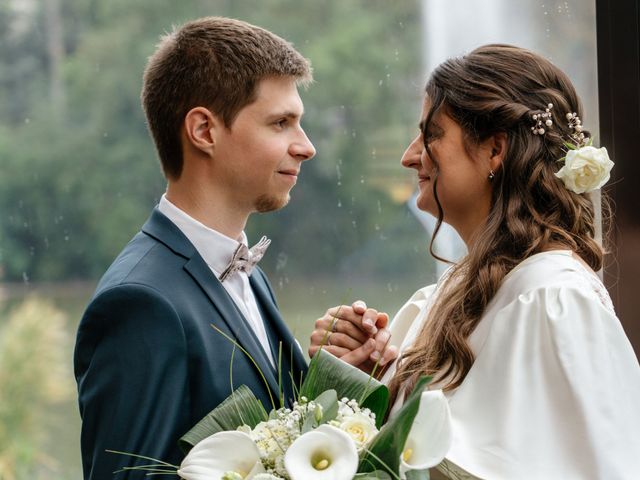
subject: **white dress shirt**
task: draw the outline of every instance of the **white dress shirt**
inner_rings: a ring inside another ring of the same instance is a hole
[[[243,231],[239,241],[226,236],[206,226],[193,218],[173,204],[163,194],[158,205],[159,211],[175,224],[193,245],[218,279],[229,263],[235,251],[241,242],[247,245],[247,237]],[[255,297],[249,282],[249,276],[243,271],[237,271],[228,277],[222,284],[225,289],[244,316],[260,343],[267,357],[275,369],[275,362],[271,350],[266,331]]]
[[[453,422],[454,442],[446,458],[475,476],[493,480],[527,480],[550,479],[576,480],[599,479],[634,480],[640,477],[640,365],[613,309],[610,299],[600,280],[567,251],[552,251],[530,256],[508,274],[468,340],[476,360],[460,387],[447,394]],[[433,285],[417,291],[400,311],[391,325],[392,343],[404,350],[413,344],[439,290]],[[382,380],[388,383],[395,370],[394,364]]]

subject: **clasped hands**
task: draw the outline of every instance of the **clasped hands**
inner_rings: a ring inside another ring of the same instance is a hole
[[[309,354],[312,358],[321,347],[342,360],[368,373],[372,372],[377,362],[376,376],[380,377],[384,370],[398,355],[397,346],[389,345],[390,333],[386,328],[390,317],[385,313],[367,307],[363,301],[358,300],[350,306],[344,305],[338,306],[328,309],[326,313],[315,322],[315,329],[312,333],[310,339]]]

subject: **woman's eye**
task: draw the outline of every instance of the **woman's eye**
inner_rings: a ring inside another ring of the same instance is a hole
[[[434,141],[437,137],[435,133],[434,135],[434,132],[426,132],[424,135],[424,141],[425,145],[430,143]]]

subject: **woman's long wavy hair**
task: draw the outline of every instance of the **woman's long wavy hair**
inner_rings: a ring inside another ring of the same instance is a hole
[[[478,324],[487,306],[498,290],[506,274],[526,258],[547,249],[560,247],[574,251],[595,271],[602,267],[603,249],[594,239],[594,207],[589,197],[569,191],[555,175],[561,166],[557,161],[566,155],[566,143],[571,133],[566,118],[566,113],[575,112],[582,118],[580,102],[568,77],[547,60],[525,49],[507,45],[486,45],[463,57],[448,59],[434,71],[425,88],[430,107],[423,126],[423,138],[427,138],[428,125],[437,113],[444,112],[461,126],[467,148],[500,133],[507,134],[506,150],[503,162],[492,181],[492,203],[486,223],[474,236],[467,256],[451,270],[414,345],[402,355],[397,371],[390,386],[393,399],[404,384],[408,395],[421,375],[433,375],[435,382],[442,382],[445,390],[454,389],[461,384],[474,362],[474,355],[467,340]],[[553,126],[543,135],[534,135],[531,128],[535,123],[531,115],[543,113],[548,104],[552,104]],[[432,191],[438,207],[438,228],[443,219],[444,212],[438,198],[436,173]],[[437,171],[438,163],[425,141],[425,147]]]

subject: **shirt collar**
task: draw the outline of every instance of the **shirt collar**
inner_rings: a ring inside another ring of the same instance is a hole
[[[172,221],[182,232],[193,245],[212,270],[218,275],[225,270],[240,243],[247,245],[247,238],[244,230],[238,240],[233,239],[204,225],[173,204],[167,199],[164,193],[160,200],[158,207],[159,211]]]

